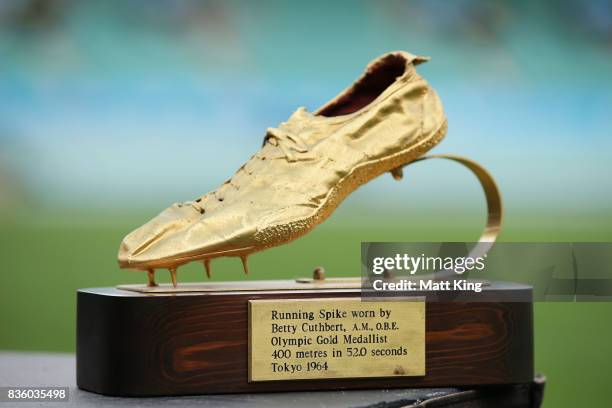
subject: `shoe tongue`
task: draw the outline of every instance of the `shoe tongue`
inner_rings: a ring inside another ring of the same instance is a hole
[[[325,136],[320,130],[319,122],[321,117],[313,114],[304,107],[299,107],[291,114],[287,121],[280,124],[278,128],[282,131],[291,134],[293,140],[299,140],[299,143],[308,145],[316,142]],[[266,153],[272,158],[280,157],[285,155],[284,151],[276,145],[266,144],[264,147]]]
[[[279,125],[279,129],[281,129],[293,133],[298,134],[302,133],[306,129],[312,128],[316,121],[316,116],[309,112],[304,107],[300,107],[294,111],[287,120]]]
[[[299,107],[292,113],[287,122],[289,123],[297,121],[301,121],[305,120],[309,121],[314,118],[314,115],[308,111],[305,107]]]
[[[319,126],[323,117],[314,114],[310,112],[304,107],[299,107],[291,114],[287,121],[281,124],[280,127],[284,129],[288,129],[294,132],[299,133],[305,132],[308,133],[316,132],[316,130]]]

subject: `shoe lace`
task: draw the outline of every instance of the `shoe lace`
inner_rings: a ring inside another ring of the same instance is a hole
[[[296,134],[281,128],[268,128],[264,140],[264,144],[268,142],[280,148],[288,161],[293,162],[300,160],[295,153],[303,154],[309,152],[309,146],[305,141]]]
[[[282,123],[278,128],[268,128],[262,144],[269,143],[279,148],[288,162],[307,161],[316,159],[313,155],[308,155],[311,146],[301,136],[307,128],[309,124],[309,119],[304,116],[309,115],[304,108],[299,108],[290,118],[287,122]],[[202,204],[203,196],[196,200],[185,202],[179,205],[190,206],[204,215],[205,210]],[[242,166],[236,174],[244,170],[245,166]],[[218,197],[218,201],[223,201],[223,197]],[[212,193],[217,194],[218,190]],[[300,115],[300,119],[295,118]]]
[[[262,145],[269,143],[280,148],[288,162],[292,162],[310,160],[315,158],[304,154],[309,152],[310,146],[302,136],[305,124],[303,119],[299,121],[294,119],[293,114],[288,122],[284,122],[277,128],[268,128]],[[303,110],[301,107],[298,111]]]

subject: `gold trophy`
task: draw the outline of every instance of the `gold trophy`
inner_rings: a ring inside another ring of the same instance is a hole
[[[246,274],[250,254],[289,242],[305,234],[327,218],[354,189],[387,172],[400,181],[404,166],[430,158],[446,158],[467,166],[478,177],[487,198],[488,222],[473,254],[484,254],[499,234],[502,216],[501,197],[494,181],[486,170],[470,159],[448,155],[423,156],[445,136],[447,123],[439,96],[418,73],[415,66],[429,59],[400,51],[386,54],[369,63],[361,77],[329,102],[312,113],[299,107],[287,121],[265,132],[262,147],[235,174],[216,190],[182,203],[175,203],[122,240],[118,256],[120,267],[147,272],[148,284],[79,290],[78,295],[77,352],[77,382],[81,388],[105,394],[131,396],[389,387],[458,386],[531,382],[533,375],[531,302],[428,302],[428,293],[413,293],[406,299],[361,301],[362,278],[326,278],[323,270],[317,269],[312,278],[292,280],[194,283],[178,283],[177,268],[192,261],[202,262],[206,275],[210,278],[215,257],[239,257]],[[502,290],[531,296],[529,286],[490,283],[486,290]],[[158,269],[169,269],[173,285],[157,285],[154,275]]]

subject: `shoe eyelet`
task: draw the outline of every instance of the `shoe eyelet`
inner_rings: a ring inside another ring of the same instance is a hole
[[[219,202],[223,202],[224,200],[224,198],[220,197],[218,199]]]
[[[199,198],[194,201],[197,203],[198,203],[202,201],[202,200],[203,199]]]

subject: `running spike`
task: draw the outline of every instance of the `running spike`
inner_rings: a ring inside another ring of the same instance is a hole
[[[155,273],[154,269],[149,269],[147,270],[148,278],[148,287],[154,287],[158,286],[155,281]]]
[[[244,255],[240,257],[243,265],[244,273],[247,274],[249,273],[248,265],[247,261],[248,257],[247,255]]]
[[[205,271],[206,269],[206,274],[208,278],[211,278],[212,274],[211,270],[210,259],[205,259],[204,261]]]
[[[175,288],[177,287],[177,269],[175,268],[170,268],[169,271],[171,275],[172,283]]]
[[[396,168],[391,170],[390,172],[393,178],[398,181],[402,179],[403,177],[403,169],[402,167],[398,167]]]

